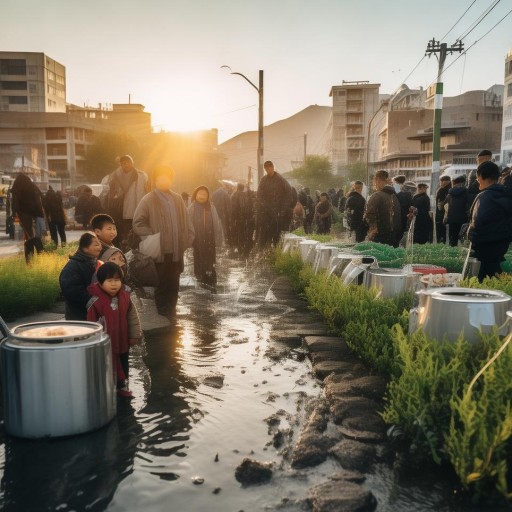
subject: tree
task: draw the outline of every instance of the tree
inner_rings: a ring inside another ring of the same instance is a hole
[[[348,181],[351,182],[359,180],[366,183],[367,179],[367,167],[365,163],[359,161],[352,164],[348,164],[346,167],[346,176]]]
[[[98,135],[96,142],[87,148],[86,161],[86,169],[84,173],[91,182],[99,182],[106,175],[114,170],[119,165],[115,159],[125,154],[131,155],[134,159],[136,165],[142,155],[142,151],[139,142],[129,135],[124,133],[110,132]]]
[[[341,186],[339,178],[332,173],[332,165],[327,157],[319,155],[306,155],[305,164],[285,174],[286,178],[294,179],[303,186],[308,188],[312,191],[316,190],[325,191],[331,188],[338,188]]]

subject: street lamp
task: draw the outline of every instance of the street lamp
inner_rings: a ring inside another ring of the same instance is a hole
[[[263,70],[259,70],[259,87],[258,87],[242,73],[236,72],[232,72],[230,66],[224,65],[220,67],[229,69],[231,74],[240,76],[246,80],[258,93],[259,100],[258,111],[258,141],[257,160],[258,184],[263,176],[263,153],[264,147],[263,124],[263,103],[264,87]]]

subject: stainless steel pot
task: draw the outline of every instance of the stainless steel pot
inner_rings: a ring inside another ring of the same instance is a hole
[[[98,429],[110,421],[116,413],[116,400],[110,339],[99,323],[55,321],[24,324],[15,328],[0,345],[1,373],[6,431],[11,435],[28,438],[69,436]],[[27,337],[30,330],[48,328],[56,334],[69,327],[83,331],[79,334],[59,334],[37,337]]]
[[[283,253],[288,253],[297,252],[299,244],[305,238],[299,236],[292,233],[285,233],[282,238],[282,249]]]
[[[315,245],[315,257],[313,265],[313,270],[315,274],[322,270],[328,269],[330,260],[332,259],[332,257],[339,253],[339,248],[332,246],[321,244]]]
[[[319,242],[317,241],[305,239],[299,242],[299,249],[301,257],[303,263],[313,263],[315,253],[314,249]]]
[[[364,282],[368,288],[377,288],[381,297],[389,298],[404,294],[413,294],[419,287],[419,281],[421,274],[413,272],[408,272],[401,269],[391,269],[377,268],[379,269],[368,268],[365,273]]]
[[[378,261],[372,256],[363,256],[353,257],[351,261],[344,270],[340,278],[344,284],[356,284],[361,285],[364,281],[364,274],[368,268],[378,268]]]
[[[480,341],[479,332],[491,332],[493,327],[498,326],[501,335],[506,335],[507,310],[511,309],[512,298],[501,291],[453,287],[422,290],[417,292],[418,306],[411,310],[409,320],[409,332],[413,332],[420,328],[430,337],[440,340],[444,337],[450,341],[456,341],[462,331],[466,340],[473,343]]]
[[[332,257],[329,263],[329,275],[333,274],[340,277],[347,266],[355,256],[353,253],[342,252]]]

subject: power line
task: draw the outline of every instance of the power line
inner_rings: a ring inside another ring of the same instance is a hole
[[[487,16],[500,2],[502,0],[494,0],[493,4],[490,5],[464,33],[457,38],[457,41],[461,41],[469,35]]]
[[[446,37],[455,27],[461,20],[473,5],[475,4],[476,0],[473,0],[473,1],[469,6],[459,18],[455,23],[448,31],[440,40],[441,41],[443,41]]]

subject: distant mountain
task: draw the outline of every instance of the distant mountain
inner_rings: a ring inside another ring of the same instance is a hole
[[[330,126],[332,107],[312,105],[288,118],[269,125],[264,128],[264,156],[263,161],[272,159],[278,172],[283,173],[291,170],[302,163],[304,154],[304,134],[307,133],[307,141],[306,148],[308,154],[315,154],[328,155],[327,149],[331,137]],[[253,181],[257,175],[257,131],[250,131],[238,135],[219,145],[219,151],[225,154],[227,159],[223,172],[223,178],[246,182],[248,178],[248,167],[252,166]]]

